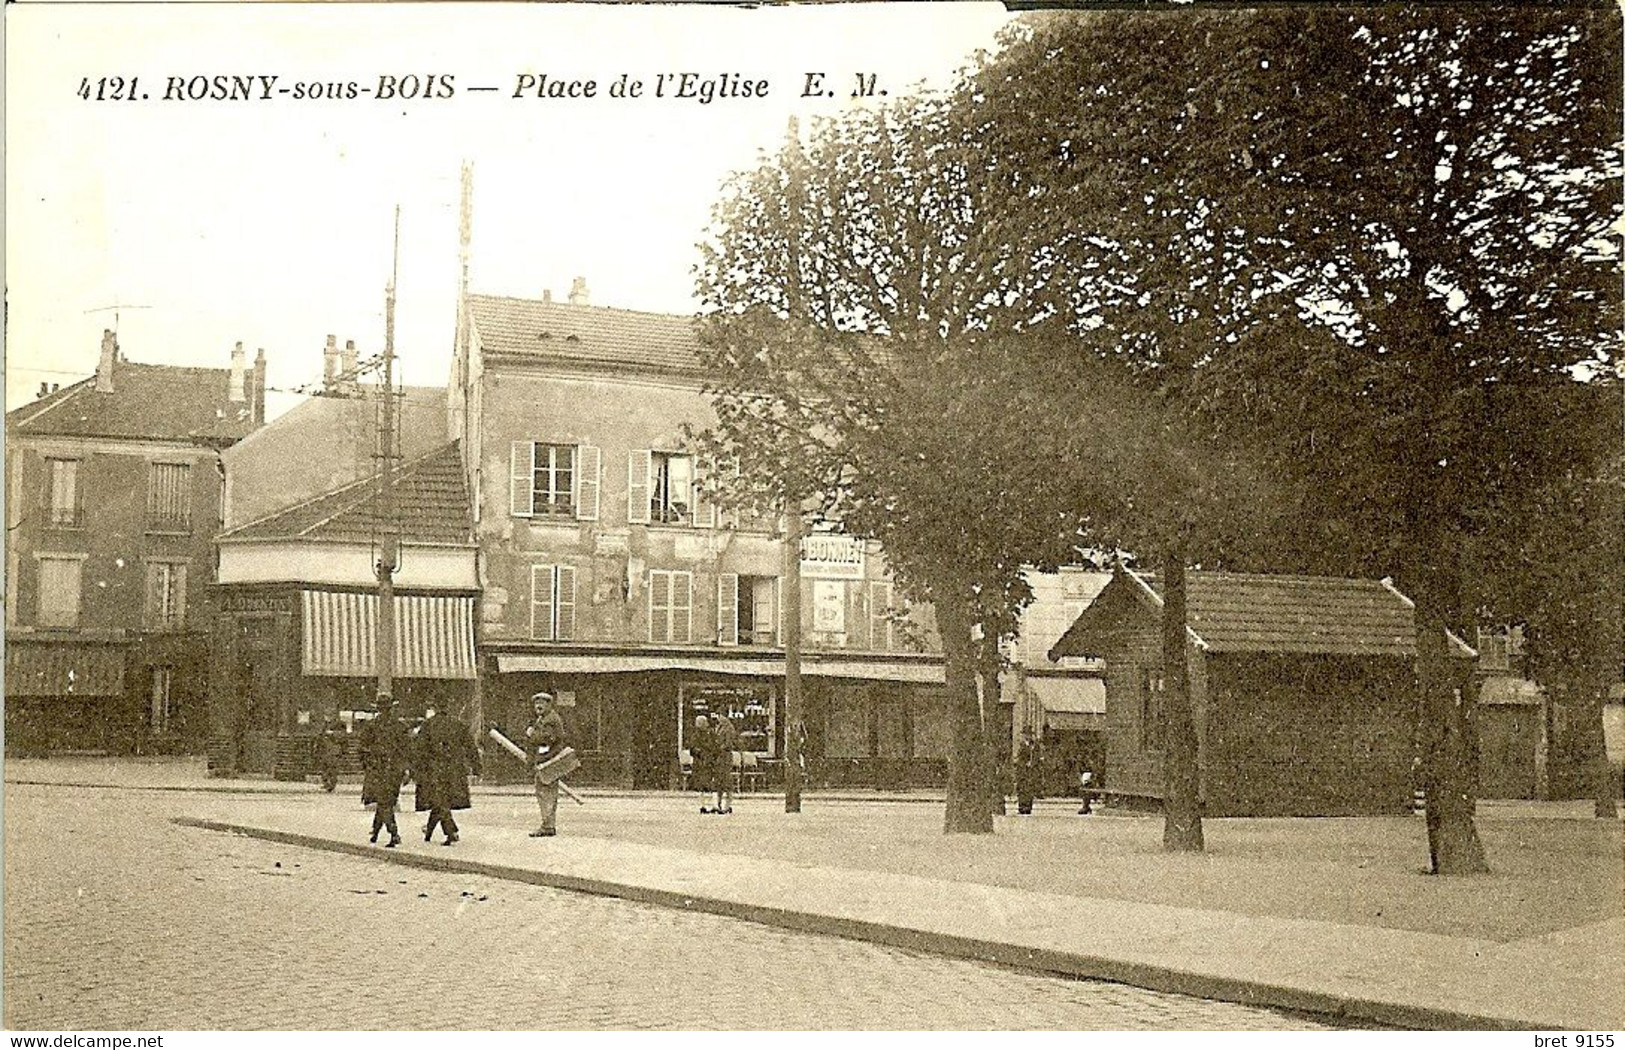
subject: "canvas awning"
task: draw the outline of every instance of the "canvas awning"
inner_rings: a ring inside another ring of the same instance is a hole
[[[20,643],[8,641],[5,648],[5,696],[12,697],[98,697],[122,696],[124,692],[125,648],[114,645],[90,645],[71,643]]]
[[[677,670],[706,671],[720,674],[777,677],[785,675],[785,661],[781,658],[726,657],[703,654],[623,654],[506,653],[497,655],[498,671],[503,672],[600,673]],[[841,660],[804,660],[801,669],[803,675],[841,678],[940,684],[944,681],[942,665],[938,664]]]
[[[1106,710],[1106,693],[1104,680],[1093,677],[1061,678],[1039,677],[1034,676],[1027,679],[1027,685],[1037,695],[1047,713],[1092,714],[1104,715]]]
[[[395,676],[400,678],[471,679],[476,676],[473,629],[474,598],[463,596],[396,595],[392,601],[395,614]],[[370,676],[376,674],[376,650],[378,599],[376,594],[306,590],[302,592],[302,673],[315,676]]]

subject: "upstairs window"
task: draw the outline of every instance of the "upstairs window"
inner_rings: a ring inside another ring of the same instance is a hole
[[[685,571],[649,570],[649,642],[687,644],[692,640],[692,573]]]
[[[634,449],[628,456],[628,522],[709,528],[716,526],[715,506],[701,498],[706,473],[704,464],[688,454]]]
[[[46,462],[49,480],[48,505],[51,525],[57,527],[78,527],[83,524],[79,499],[78,475],[79,461],[74,459],[48,458]]]
[[[191,532],[190,512],[191,508],[189,477],[191,468],[188,464],[166,463],[152,463],[149,469],[147,509],[147,527],[149,531],[174,532]]]
[[[576,595],[575,568],[567,565],[533,565],[531,569],[532,596],[531,605],[531,637],[536,640],[549,641],[569,641],[575,637],[575,617]]]
[[[145,620],[147,628],[155,630],[178,630],[185,626],[186,581],[186,565],[180,562],[150,561],[147,565],[146,615]]]
[[[600,455],[597,447],[556,444],[527,440],[513,442],[511,446],[511,514],[522,517],[557,517],[596,521],[598,514]]]
[[[81,594],[81,570],[84,559],[83,555],[66,555],[62,556],[40,555],[38,559],[38,588],[36,614],[36,624],[41,627],[76,627],[79,621]]]
[[[776,639],[778,580],[774,577],[721,574],[718,578],[718,643],[724,645],[773,645]]]

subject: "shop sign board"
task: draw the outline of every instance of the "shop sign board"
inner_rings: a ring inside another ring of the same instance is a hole
[[[864,578],[865,540],[836,534],[814,534],[801,538],[800,573],[807,578],[860,580]]]

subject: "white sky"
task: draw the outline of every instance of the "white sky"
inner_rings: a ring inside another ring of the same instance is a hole
[[[575,275],[586,277],[594,304],[670,312],[691,312],[695,249],[724,176],[781,144],[788,115],[835,114],[849,99],[855,73],[874,73],[895,94],[924,79],[941,85],[979,48],[989,48],[1009,16],[998,5],[955,3],[761,8],[511,5],[10,5],[6,13],[6,406],[30,401],[41,381],[68,383],[92,372],[116,303],[121,352],[134,361],[225,366],[234,341],[266,350],[273,390],[318,380],[325,337],[354,338],[364,356],[382,348],[394,205],[403,206],[396,340],[405,382],[437,386],[445,381],[455,318],[458,172],[464,158],[475,164],[472,288],[500,294],[565,296]],[[162,101],[168,78],[218,74],[277,75],[279,84],[352,80],[371,87],[384,74],[454,74],[456,97],[429,101]],[[622,71],[652,84],[655,73],[686,71],[770,79],[766,100],[609,99],[608,84]],[[511,98],[519,73],[599,80],[600,98],[576,101]],[[135,76],[148,101],[85,101],[76,96],[82,77]],[[804,73],[825,72],[837,99],[802,99]]]

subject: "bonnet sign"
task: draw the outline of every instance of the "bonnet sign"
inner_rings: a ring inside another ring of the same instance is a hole
[[[826,534],[815,534],[803,538],[801,542],[801,573],[806,578],[860,580],[864,578],[864,560],[865,544],[863,540],[845,536]]]

